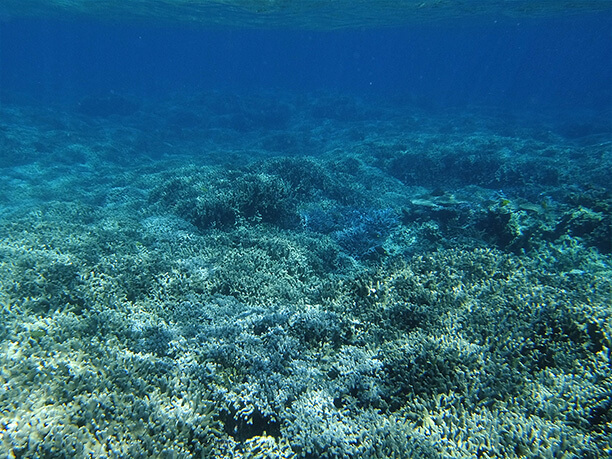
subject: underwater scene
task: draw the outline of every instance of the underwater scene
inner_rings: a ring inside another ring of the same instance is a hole
[[[612,458],[612,1],[388,0],[0,0],[0,458],[576,458]]]

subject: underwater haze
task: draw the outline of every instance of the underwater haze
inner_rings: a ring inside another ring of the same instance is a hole
[[[402,27],[337,30],[206,28],[189,25],[152,25],[85,18],[79,21],[72,19],[15,18],[3,23],[0,29],[2,49],[1,98],[6,99],[21,94],[37,99],[74,102],[87,95],[114,92],[142,97],[158,96],[169,93],[219,90],[237,92],[286,90],[299,92],[332,91],[363,97],[382,96],[405,98],[427,106],[486,105],[498,108],[557,109],[557,108],[610,110],[612,71],[610,11],[578,16],[556,16],[546,19],[496,17],[416,23]]]
[[[597,459],[612,455],[612,1],[556,1],[217,0],[1,0],[0,15],[0,456],[14,458],[574,458]]]

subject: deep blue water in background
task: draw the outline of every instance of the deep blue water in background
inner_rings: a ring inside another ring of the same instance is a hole
[[[312,91],[327,90],[364,95],[392,95],[435,106],[481,104],[503,107],[572,107],[607,110],[611,104],[612,70],[611,15],[601,14],[555,18],[469,22],[464,20],[391,29],[344,31],[239,30],[157,27],[133,24],[85,23],[19,19],[0,23],[0,95],[5,102],[18,94],[44,102],[57,99],[70,102],[88,94],[125,93],[141,96],[162,96],[168,92],[220,90],[242,91],[283,89]]]

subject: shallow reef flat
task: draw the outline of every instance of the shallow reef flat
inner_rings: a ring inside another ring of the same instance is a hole
[[[120,96],[90,97],[73,106],[0,106],[0,272],[0,451],[2,457],[332,458],[609,457],[612,453],[612,196],[608,174],[612,167],[609,114],[581,114],[580,120],[474,109],[437,111],[402,102],[364,100],[332,94],[203,94],[154,102]]]

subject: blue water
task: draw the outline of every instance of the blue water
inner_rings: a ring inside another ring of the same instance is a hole
[[[612,98],[612,48],[610,11],[590,15],[546,18],[452,20],[387,29],[327,31],[212,29],[175,26],[171,27],[103,22],[15,19],[0,24],[0,96],[4,101],[16,93],[42,99],[72,99],[93,93],[103,94],[112,91],[146,96],[197,90],[225,90],[242,91],[283,89],[303,91],[327,90],[357,94],[405,97],[435,106],[481,104],[503,107],[569,107],[609,109]]]

